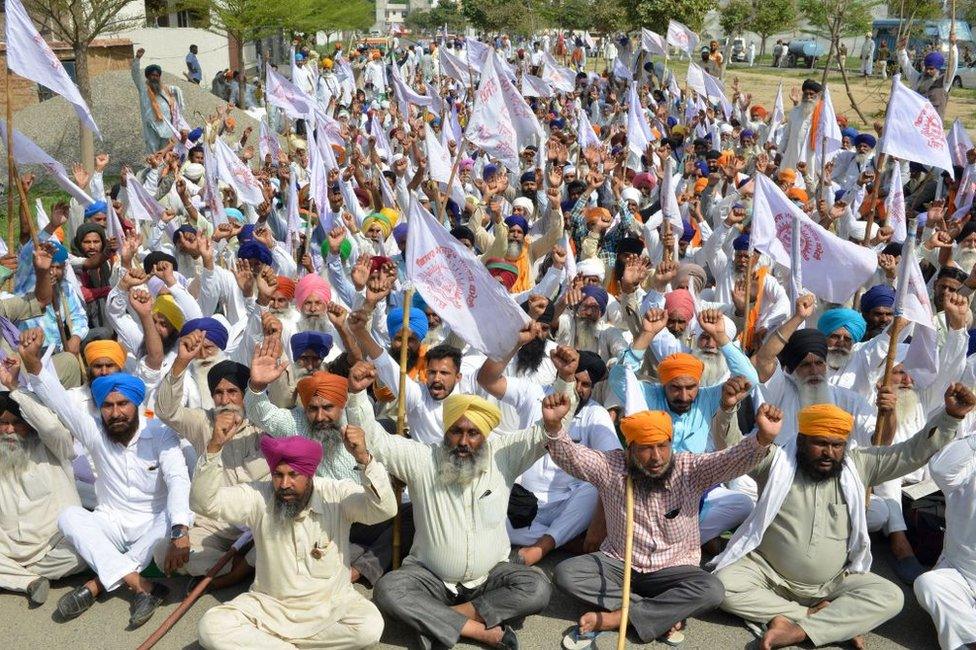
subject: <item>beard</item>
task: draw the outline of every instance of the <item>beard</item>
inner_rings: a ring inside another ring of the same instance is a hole
[[[466,457],[459,456],[459,448],[449,448],[442,444],[440,461],[437,470],[438,479],[443,485],[465,487],[487,471],[489,458],[488,449],[483,445],[476,450],[472,450],[470,456]]]
[[[286,524],[294,520],[307,506],[310,500],[312,493],[312,484],[310,481],[304,494],[299,495],[293,490],[289,488],[287,489],[275,490],[272,505],[272,515],[279,524]],[[285,500],[285,496],[298,496],[298,498],[293,500]]]
[[[801,408],[815,404],[832,403],[830,387],[824,378],[816,377],[796,381],[798,393]]]
[[[39,442],[37,436],[22,437],[15,434],[0,435],[0,476],[11,474],[18,478],[26,471],[30,463],[31,454]]]
[[[587,351],[596,352],[598,347],[597,330],[597,322],[592,321],[576,316],[575,321],[574,347],[579,351]]]
[[[226,404],[221,406],[215,406],[214,411],[214,416],[222,414],[220,413],[231,412],[237,414],[243,420],[245,416],[245,410],[242,405],[234,404]]]
[[[963,270],[968,273],[972,271],[973,267],[976,266],[976,249],[968,248],[962,248],[953,254],[953,259],[959,266]]]
[[[828,348],[826,363],[829,368],[833,370],[839,370],[847,366],[851,355],[851,351],[841,348]]]
[[[108,438],[113,442],[120,444],[124,446],[128,444],[138,429],[141,420],[137,413],[133,418],[129,419],[123,418],[117,418],[107,421],[103,420],[105,431]]]
[[[327,315],[302,315],[298,323],[298,331],[301,332],[310,331],[327,332],[330,325]]]
[[[895,411],[897,421],[900,426],[904,425],[908,425],[915,421],[916,417],[919,412],[920,400],[917,392],[914,387],[904,387],[898,389]]]
[[[517,260],[521,256],[523,248],[523,243],[516,241],[509,241],[506,248],[505,257],[507,260],[512,261]]]
[[[668,480],[673,472],[674,466],[674,456],[672,455],[666,466],[660,473],[656,474],[652,473],[633,456],[632,452],[628,449],[626,458],[628,474],[634,483],[635,487],[643,491],[659,490],[665,488]]]
[[[419,350],[414,350],[408,346],[407,351],[407,368],[412,369],[417,366],[420,356]],[[395,360],[399,361],[400,357],[400,353],[399,350],[391,349],[387,351]]]
[[[717,350],[710,350],[706,351],[696,347],[691,353],[704,364],[704,369],[700,383],[701,386],[710,386],[722,382],[729,372],[727,363],[723,355]]]
[[[844,456],[838,461],[831,459],[831,469],[823,470],[816,464],[821,460],[812,456],[805,444],[797,444],[796,455],[797,464],[808,477],[818,482],[822,482],[839,476],[843,468]]]
[[[868,161],[872,158],[871,152],[863,154],[859,153],[855,154],[854,159],[859,169],[863,169]]]
[[[545,339],[535,338],[520,348],[516,355],[515,374],[519,376],[533,373],[537,371],[546,355],[546,343]]]
[[[817,100],[804,98],[801,100],[800,107],[802,110],[802,114],[804,119],[811,116],[816,104]]]
[[[149,88],[154,94],[159,95],[161,91],[161,80],[155,79],[146,79],[146,84]]]
[[[287,305],[283,308],[269,307],[269,312],[273,315],[279,317],[289,317],[293,308],[289,305]]]

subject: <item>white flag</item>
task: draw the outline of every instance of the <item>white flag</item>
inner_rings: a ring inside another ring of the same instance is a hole
[[[469,60],[471,69],[476,72],[481,73],[491,53],[491,48],[487,45],[471,37],[465,37],[465,57]]]
[[[50,223],[49,218],[45,210],[41,199],[37,198],[35,201],[35,205],[36,223],[38,230],[42,230]]]
[[[253,175],[247,164],[235,154],[219,136],[215,141],[214,148],[215,158],[217,162],[218,177],[233,188],[239,201],[255,206],[260,205],[265,200],[261,184]]]
[[[289,117],[293,119],[305,119],[311,115],[314,103],[310,97],[298,87],[275,71],[273,67],[268,66],[266,81],[266,100],[281,109]]]
[[[974,148],[974,145],[961,121],[957,117],[953,123],[948,136],[948,143],[952,160],[954,165],[962,167],[967,167],[967,152]]]
[[[689,57],[694,58],[694,52],[697,47],[699,40],[698,35],[692,30],[683,24],[673,19],[669,21],[667,35],[667,43],[687,53]]]
[[[269,126],[266,118],[261,118],[260,123],[259,153],[262,165],[269,154],[271,157],[272,164],[277,164],[281,153],[280,143],[278,141],[277,136]]]
[[[307,134],[307,151],[309,158],[309,197],[314,203],[316,207],[328,205],[327,172],[324,162],[323,155],[313,131],[309,130]]]
[[[462,61],[456,56],[450,53],[446,47],[442,47],[438,49],[438,55],[442,74],[451,77],[466,86],[472,85],[472,76],[466,63]]]
[[[705,84],[704,74],[704,70],[694,62],[690,62],[687,72],[686,81],[688,88],[693,90],[703,97],[708,98],[708,90]]]
[[[821,100],[822,104],[819,123],[812,126],[809,143],[810,147],[816,154],[816,163],[818,167],[823,164],[822,160],[829,160],[841,149],[842,137],[830,96],[829,86],[825,86]]]
[[[343,148],[346,146],[347,138],[343,136],[343,127],[340,122],[316,105],[314,114],[315,118],[315,127],[317,132],[320,137],[324,135],[326,140]]]
[[[470,143],[497,158],[513,173],[519,173],[518,138],[494,65],[485,66],[475,98],[475,105],[466,132],[466,138]]]
[[[155,222],[163,216],[165,209],[149,193],[135,176],[131,172],[126,175],[126,192],[128,200],[130,216],[137,221]]]
[[[903,85],[900,81],[900,75],[893,76],[892,89],[879,150],[893,157],[935,167],[952,173],[952,161],[940,117],[930,102],[921,95]]]
[[[429,125],[425,125],[425,141],[430,178],[446,187],[451,178],[452,162],[448,147],[442,144]],[[465,196],[456,173],[449,193],[450,197],[460,206],[464,205]]]
[[[575,90],[575,81],[576,73],[572,70],[559,65],[549,52],[543,52],[543,62],[541,75],[557,92],[571,92]]]
[[[5,0],[6,24],[6,52],[8,69],[25,78],[42,85],[65,98],[73,106],[80,121],[101,139],[102,137],[89,108],[77,87],[71,80],[63,65],[34,26],[20,0]]]
[[[525,72],[522,76],[521,90],[524,96],[529,97],[551,98],[554,93],[545,80]]]
[[[899,274],[899,278],[904,278],[905,288],[899,287],[898,291],[904,291],[901,316],[916,324],[906,356],[903,362],[920,390],[932,384],[938,374],[939,368],[935,326],[932,306],[928,294],[927,286],[915,255],[901,255],[901,264],[908,264],[904,272]]]
[[[478,258],[453,238],[435,218],[416,201],[412,199],[409,212],[407,276],[428,305],[448,324],[450,328],[474,348],[496,360],[504,358],[510,353],[521,329],[531,320],[496,279],[491,276]]]
[[[426,95],[421,95],[415,91],[403,80],[397,65],[391,65],[393,85],[401,115],[403,120],[406,121],[410,118],[410,105],[423,106],[427,107],[431,105],[431,99]]]
[[[631,83],[629,89],[627,127],[628,148],[638,159],[645,154],[648,147],[653,140],[653,135],[637,95],[636,84]]]
[[[785,116],[784,104],[783,104],[782,81],[779,85],[774,104],[773,114],[769,124],[766,141],[768,143],[774,141],[780,126]]]
[[[642,49],[652,54],[667,56],[667,45],[665,39],[658,34],[643,27],[641,33],[641,45]]]
[[[580,147],[585,148],[591,146],[602,148],[603,145],[593,128],[584,109],[578,106],[577,111],[578,126],[577,133],[577,140]]]
[[[95,202],[86,192],[72,181],[63,165],[48,154],[29,138],[15,128],[12,134],[13,148],[13,156],[16,163],[22,165],[39,165],[51,174],[57,184],[82,204],[87,206]],[[0,119],[0,139],[6,141],[6,122]]]
[[[790,252],[792,248],[792,222],[795,215],[800,220],[800,266],[805,286],[821,299],[829,302],[844,303],[870,278],[877,268],[877,255],[870,249],[839,238],[812,220],[789,199],[770,178],[763,174],[756,174],[755,179],[751,241],[752,247],[768,255],[775,261],[788,269],[792,269]]]
[[[295,174],[290,174],[287,208],[286,237],[285,246],[289,251],[293,250],[294,234],[301,232],[301,222],[300,218],[297,179]],[[325,233],[328,234],[328,229]]]
[[[893,228],[892,241],[899,243],[905,242],[907,236],[907,222],[906,207],[899,168],[896,166],[891,177],[889,192],[885,199],[885,205],[888,222]]]
[[[204,146],[204,167],[205,171],[201,195],[209,212],[212,223],[216,226],[228,222],[228,218],[224,210],[223,199],[218,186],[219,182],[218,165],[213,149],[209,146]]]
[[[511,81],[500,69],[498,57],[491,57],[486,67],[494,65],[497,77],[505,105],[508,109],[520,146],[525,146],[529,144],[534,144],[537,138],[542,137],[544,131],[536,116],[521,94]]]
[[[612,67],[612,72],[613,76],[619,79],[623,79],[629,81],[633,81],[633,75],[629,67],[629,64],[623,61],[621,56],[617,56],[614,60]]]

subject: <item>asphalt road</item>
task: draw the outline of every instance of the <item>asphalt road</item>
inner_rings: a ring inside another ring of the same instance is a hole
[[[56,600],[72,587],[83,582],[85,577],[77,576],[53,584],[47,603],[36,609],[29,608],[25,597],[18,594],[0,593],[0,646],[3,650],[56,648],[112,650],[137,647],[176,607],[185,589],[185,579],[166,580],[172,590],[170,599],[143,628],[133,631],[126,630],[129,610],[129,596],[121,590],[109,598],[104,598],[79,618],[66,623],[55,620]],[[911,590],[905,588],[905,609],[901,614],[867,636],[868,649],[937,650],[938,644],[930,619],[918,605]],[[550,604],[542,614],[527,618],[519,634],[521,647],[530,650],[559,648],[562,634],[582,612],[580,605],[555,589]],[[751,647],[755,637],[736,619],[717,610],[700,619],[691,619],[683,648],[689,650],[728,650]],[[242,590],[232,588],[204,596],[156,647],[161,649],[198,648],[196,630],[199,619],[209,607],[232,598]],[[409,648],[411,636],[404,626],[388,622],[379,648]],[[875,541],[875,571],[891,579],[886,544]],[[599,637],[598,646],[605,650],[616,648],[616,634],[606,633]],[[543,568],[549,573],[562,557],[556,554],[543,563]],[[628,647],[641,647],[632,636]],[[480,646],[461,644],[458,648],[472,648]],[[651,644],[650,647],[667,648],[665,644]]]

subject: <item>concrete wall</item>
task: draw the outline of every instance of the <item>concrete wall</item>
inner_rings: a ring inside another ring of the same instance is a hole
[[[201,66],[203,83],[209,84],[216,72],[230,68],[230,53],[227,37],[196,28],[151,28],[133,29],[119,34],[131,40],[135,51],[141,47],[146,49],[142,65],[158,64],[163,70],[181,78],[186,69],[185,58],[191,44],[196,44],[198,48],[197,56]]]

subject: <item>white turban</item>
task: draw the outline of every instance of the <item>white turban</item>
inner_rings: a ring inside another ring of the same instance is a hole
[[[723,315],[723,320],[726,334],[730,341],[734,340],[737,334],[737,329],[735,323],[727,316]],[[691,335],[693,340],[697,342],[697,340],[703,332],[703,330],[696,317],[691,326]]]
[[[532,202],[529,198],[525,197],[519,197],[513,200],[513,207],[521,207],[525,212],[527,217],[530,218],[534,215],[534,206]]]
[[[576,266],[578,272],[584,277],[597,277],[601,283],[605,278],[605,267],[603,262],[598,258],[594,257],[578,262]]]
[[[187,162],[184,166],[182,171],[182,175],[195,183],[199,181],[203,176],[205,172],[203,164]]]
[[[642,195],[640,191],[636,188],[632,187],[627,187],[622,190],[621,194],[621,198],[626,202],[633,201],[639,205],[642,199]]]

